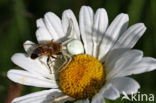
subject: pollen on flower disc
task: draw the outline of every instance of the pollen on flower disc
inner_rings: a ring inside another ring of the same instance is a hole
[[[90,98],[94,96],[100,89],[103,85],[105,81],[105,75],[103,65],[97,59],[92,56],[90,56],[85,54],[82,54],[75,56],[68,66],[63,70],[60,72],[59,81],[60,81],[59,83],[60,87],[65,94],[75,98],[76,99],[81,99]]]

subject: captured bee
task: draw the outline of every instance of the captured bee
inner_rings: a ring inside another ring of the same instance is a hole
[[[30,55],[31,60],[32,59],[36,59],[39,58],[43,56],[47,56],[47,65],[51,72],[50,64],[52,63],[50,59],[51,57],[56,59],[57,57],[54,56],[62,56],[65,60],[65,61],[61,67],[60,68],[64,67],[69,64],[72,58],[63,48],[63,46],[69,42],[70,41],[72,40],[69,40],[62,43],[62,44],[57,42],[51,41],[46,42],[42,44],[40,44],[35,48],[33,49]]]
[[[43,44],[41,44],[35,48],[32,52],[30,56],[32,60],[33,59],[36,59],[37,58],[45,55],[49,57],[52,56],[53,57],[55,55],[60,55],[61,53],[61,45],[60,44],[56,42],[50,41],[51,42],[46,42]]]
[[[70,25],[72,28],[70,32],[69,30],[69,37],[67,37],[66,41],[64,41],[60,43],[53,41],[44,42],[43,44],[39,44],[36,48],[33,49],[30,55],[31,60],[32,59],[36,59],[39,58],[43,56],[47,56],[47,65],[50,70],[51,74],[52,72],[50,66],[51,62],[51,58],[53,58],[57,59],[57,57],[63,57],[65,61],[63,63],[58,69],[60,71],[62,70],[68,66],[68,65],[71,61],[72,60],[72,56],[75,55],[79,54],[84,53],[83,45],[80,40],[74,39],[75,30],[72,19],[71,18],[69,19]],[[61,70],[60,69],[61,67]]]

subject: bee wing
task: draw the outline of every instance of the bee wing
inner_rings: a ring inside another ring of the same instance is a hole
[[[28,54],[30,55],[33,49],[37,47],[39,45],[34,43],[34,42],[28,40],[26,41],[25,41],[23,45],[24,49],[27,53]]]

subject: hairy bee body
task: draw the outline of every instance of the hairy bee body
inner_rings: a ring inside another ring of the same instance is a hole
[[[37,58],[42,56],[46,56],[50,57],[51,56],[60,55],[61,53],[61,45],[57,42],[49,41],[51,42],[46,42],[42,44],[41,44],[35,48],[32,52],[30,56],[32,60],[33,59],[37,59]]]

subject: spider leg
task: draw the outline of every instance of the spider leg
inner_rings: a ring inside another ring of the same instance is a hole
[[[75,99],[66,95],[65,96],[61,96],[52,100],[52,103],[57,103],[57,102],[69,100],[70,101],[74,101]]]
[[[67,40],[62,43],[62,46],[64,46],[69,43],[69,42],[73,40],[73,38],[71,38]]]
[[[63,57],[65,60],[65,61],[59,68],[58,72],[60,72],[66,68],[69,64],[71,62],[72,58],[67,52],[63,51],[62,50]],[[61,68],[62,68],[62,69],[61,70]]]
[[[69,53],[63,52],[64,57],[66,60],[65,66],[62,68],[64,69],[68,66],[72,59],[71,55],[67,54]],[[67,58],[68,58],[68,59],[67,60]]]
[[[69,20],[71,25],[72,25],[71,36],[70,34],[71,37],[67,40],[62,43],[62,46],[66,45],[68,43],[74,39],[75,28],[73,22],[74,21],[70,18]]]

